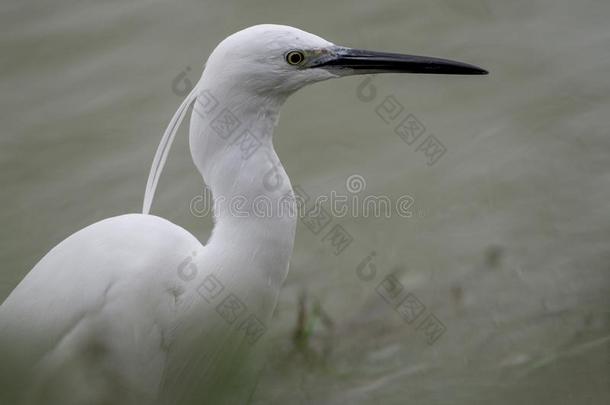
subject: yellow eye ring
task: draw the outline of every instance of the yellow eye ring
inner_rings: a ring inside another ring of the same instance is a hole
[[[305,58],[305,56],[303,52],[299,51],[290,51],[285,55],[285,59],[288,64],[291,65],[296,66],[300,65],[304,62]]]

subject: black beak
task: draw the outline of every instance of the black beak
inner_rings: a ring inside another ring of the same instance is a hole
[[[431,57],[371,51],[347,48],[338,48],[334,53],[325,55],[309,67],[319,67],[335,69],[350,69],[352,74],[365,73],[404,73],[427,74],[470,75],[484,75],[489,73],[485,70],[476,66],[461,62]]]

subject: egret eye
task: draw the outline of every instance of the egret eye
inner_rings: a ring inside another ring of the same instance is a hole
[[[298,65],[302,64],[305,59],[305,56],[303,52],[299,51],[291,51],[286,54],[285,59],[288,64],[293,65]]]

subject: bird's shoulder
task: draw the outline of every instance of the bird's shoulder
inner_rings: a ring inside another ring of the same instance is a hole
[[[150,215],[128,214],[103,220],[86,227],[68,237],[48,252],[23,279],[0,306],[0,329],[15,329],[21,334],[44,332],[52,341],[63,335],[69,329],[86,317],[98,316],[111,308],[124,308],[123,315],[151,319],[156,317],[146,313],[152,308],[164,308],[171,304],[173,290],[178,284],[176,268],[179,263],[194,250],[202,247],[199,241],[186,230],[162,218]]]
[[[70,370],[65,378],[72,382],[72,375],[81,375],[80,370],[91,370],[93,364],[102,365],[107,363],[97,360],[100,352],[115,364],[149,364],[144,369],[149,371],[121,377],[111,372],[112,379],[125,378],[139,389],[155,389],[160,379],[167,346],[167,333],[175,316],[180,286],[176,269],[185,256],[202,247],[198,240],[186,230],[162,218],[150,215],[130,214],[102,220],[75,232],[52,249],[40,260],[12,292],[0,307],[0,348],[20,354],[15,359],[14,368],[26,370],[31,365],[44,364],[39,377],[53,385],[53,377]],[[108,372],[100,369],[101,376]],[[117,370],[131,369],[126,366]]]

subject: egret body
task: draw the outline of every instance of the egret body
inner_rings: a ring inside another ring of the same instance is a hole
[[[366,51],[337,46],[317,36],[288,26],[258,25],[233,34],[220,43],[210,56],[201,78],[172,119],[154,159],[147,187],[142,214],[130,214],[106,219],[78,231],[49,251],[16,287],[0,307],[0,341],[7,360],[2,366],[0,394],[6,403],[89,404],[170,404],[181,403],[243,403],[249,394],[247,353],[255,352],[261,335],[269,324],[281,285],[286,276],[293,246],[297,218],[289,179],[273,147],[272,136],[282,104],[297,90],[311,83],[354,74],[387,72],[461,74],[485,74],[484,70],[468,64],[433,58]],[[190,123],[190,147],[193,161],[214,196],[214,230],[205,245],[184,229],[149,212],[156,187],[174,136],[190,105],[194,105]],[[257,216],[251,203],[262,195],[271,210]],[[244,202],[245,215],[235,215],[232,209],[236,199]],[[273,187],[264,177],[273,172]]]

